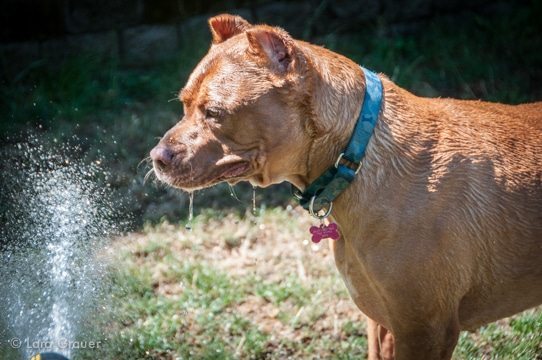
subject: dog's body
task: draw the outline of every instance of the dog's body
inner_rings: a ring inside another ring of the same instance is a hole
[[[415,97],[384,79],[386,98],[380,121],[364,163],[363,174],[335,203],[334,214],[344,236],[344,241],[335,243],[334,250],[336,262],[355,302],[365,314],[392,331],[397,339],[397,353],[403,358],[446,358],[451,356],[459,329],[471,329],[542,303],[542,193],[540,176],[542,167],[542,104],[511,106],[470,101],[424,99]],[[349,214],[359,214],[354,222]],[[398,340],[405,340],[404,350]]]
[[[333,246],[337,266],[355,303],[370,318],[369,329],[370,358],[397,356],[401,359],[450,359],[461,329],[471,329],[542,303],[542,103],[513,106],[476,101],[419,98],[382,77],[384,96],[380,116],[363,161],[363,168],[354,181],[335,201],[332,214],[343,235]],[[205,187],[221,181],[250,180],[254,185],[265,186],[286,180],[302,189],[334,163],[351,136],[364,96],[364,76],[358,65],[331,51],[292,39],[282,30],[265,26],[252,26],[241,18],[225,15],[210,19],[214,44],[191,76],[181,96],[185,106],[185,119],[169,131],[151,154],[159,177],[173,185],[186,189]]]

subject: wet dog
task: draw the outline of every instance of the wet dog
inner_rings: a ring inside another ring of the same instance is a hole
[[[341,238],[332,245],[337,266],[355,303],[369,318],[369,358],[428,359],[450,359],[461,329],[472,329],[542,303],[542,102],[513,106],[494,103],[417,97],[380,75],[383,86],[383,98],[378,121],[368,145],[361,170],[353,182],[334,202],[332,217],[340,226]],[[213,40],[209,51],[197,66],[180,94],[184,109],[184,118],[166,133],[150,154],[159,180],[189,191],[223,182],[249,181],[254,185],[263,187],[286,181],[302,190],[335,162],[351,137],[365,95],[365,79],[362,69],[352,61],[329,50],[294,39],[282,29],[264,25],[252,25],[238,16],[220,15],[209,20]]]

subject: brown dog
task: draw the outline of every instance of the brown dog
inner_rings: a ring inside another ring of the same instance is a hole
[[[384,96],[379,119],[363,160],[363,167],[353,183],[336,199],[332,215],[340,227],[342,238],[333,244],[336,264],[356,304],[369,318],[370,358],[395,357],[399,359],[449,359],[452,354],[461,329],[471,329],[540,304],[542,295],[542,103],[513,106],[477,101],[420,98],[400,88],[381,74]],[[263,187],[287,181],[302,189],[333,164],[351,136],[364,97],[365,81],[361,68],[348,59],[323,48],[293,39],[282,29],[263,25],[254,26],[238,16],[222,15],[209,20],[214,43],[194,71],[179,96],[184,105],[184,119],[167,132],[151,153],[157,177],[169,184],[187,190],[207,187],[222,181],[233,183],[244,180]]]

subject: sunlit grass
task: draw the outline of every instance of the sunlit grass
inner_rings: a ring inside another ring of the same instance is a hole
[[[306,230],[311,220],[299,209],[270,209],[255,219],[250,214],[222,216],[208,212],[196,218],[192,232],[187,232],[182,225],[164,224],[146,227],[143,232],[118,239],[110,251],[114,261],[113,287],[117,300],[104,320],[105,327],[98,322],[89,331],[96,333],[105,332],[108,338],[98,356],[104,359],[126,359],[139,358],[160,359],[183,358],[209,359],[266,358],[325,358],[348,359],[366,356],[367,343],[364,318],[351,301],[337,272],[326,244],[315,247],[309,242]],[[514,317],[490,324],[473,333],[462,333],[454,359],[535,359],[542,349],[542,309],[527,311]],[[75,358],[96,358],[96,352],[79,352]],[[221,234],[237,238],[233,248]]]

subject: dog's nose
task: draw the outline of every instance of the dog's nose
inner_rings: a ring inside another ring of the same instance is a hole
[[[173,154],[168,148],[161,146],[157,146],[151,150],[150,155],[154,165],[160,170],[163,171],[169,167],[171,163],[173,158]]]

